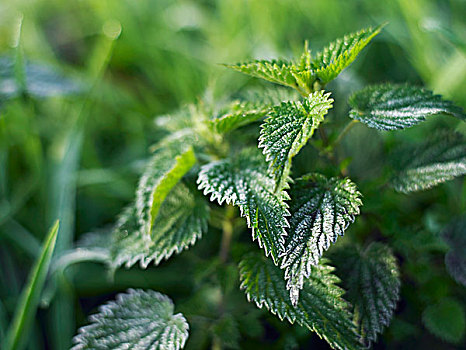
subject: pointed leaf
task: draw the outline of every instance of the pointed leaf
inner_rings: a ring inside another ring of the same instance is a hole
[[[162,141],[155,150],[152,158],[149,162],[139,182],[136,194],[136,208],[143,234],[150,236],[152,232],[153,225],[162,203],[170,191],[179,181],[192,167],[196,161],[195,155],[189,139],[189,135],[181,135]]]
[[[443,99],[440,95],[435,95],[430,91],[420,87],[412,86],[405,84],[400,85],[392,84],[380,84],[382,85],[369,86],[357,92],[351,96],[348,102],[353,109],[350,112],[350,117],[354,119],[362,122],[368,126],[380,130],[391,130],[407,128],[418,124],[425,120],[428,116],[444,113],[449,114],[461,119],[466,120],[466,116],[462,110],[451,102]]]
[[[261,127],[259,142],[259,147],[263,148],[263,152],[269,165],[269,171],[276,179],[278,191],[286,187],[286,181],[289,175],[292,159],[307,142],[324,118],[328,111],[332,106],[333,99],[330,98],[330,93],[325,93],[321,90],[311,94],[302,102],[284,102],[274,108],[268,113],[268,117]]]
[[[117,295],[116,300],[101,306],[98,313],[90,317],[91,324],[83,327],[79,330],[79,334],[75,336],[73,350],[92,349],[124,349],[157,350],[177,350],[183,348],[188,337],[189,324],[181,313],[174,314],[174,303],[166,296],[155,291],[131,290],[126,293]]]
[[[110,246],[111,267],[115,268],[123,265],[130,267],[139,261],[141,267],[145,268],[152,260],[157,265],[164,259],[168,259],[174,252],[178,253],[192,245],[206,232],[209,215],[209,208],[207,203],[200,193],[187,187],[184,183],[179,183],[172,190],[162,204],[157,217],[154,222],[152,237],[148,237],[141,229],[136,208],[131,206],[123,213],[112,236],[112,242]]]
[[[22,349],[25,345],[25,339],[28,339],[28,335],[31,324],[35,317],[39,303],[42,290],[48,273],[57,238],[59,226],[59,222],[57,220],[47,235],[42,250],[29,276],[28,281],[19,298],[13,318],[2,347],[5,350]]]
[[[320,265],[312,267],[312,271],[309,278],[305,282],[300,301],[295,307],[290,301],[283,277],[283,271],[273,265],[270,260],[256,254],[249,254],[240,263],[240,271],[241,287],[246,293],[248,300],[255,302],[259,308],[265,307],[281,320],[286,319],[291,323],[297,323],[316,333],[327,341],[333,349],[357,349],[362,348],[358,336],[355,331],[355,327],[351,320],[351,316],[347,309],[347,304],[342,298],[343,290],[335,284],[340,280],[332,274],[333,268],[326,265]]]
[[[267,256],[270,254],[276,263],[278,263],[278,257],[283,248],[284,236],[286,235],[285,228],[289,226],[285,217],[289,215],[284,199],[283,194],[274,194],[275,182],[266,172],[266,164],[261,154],[254,149],[247,149],[233,159],[227,159],[207,164],[202,167],[198,179],[199,189],[203,189],[205,195],[211,194],[211,201],[217,200],[220,205],[224,202],[228,204],[236,205],[240,208],[242,216],[246,217],[248,225],[252,230],[253,241],[257,239],[260,247],[264,249]]]
[[[416,148],[404,151],[405,160],[401,162],[401,169],[396,176],[392,179],[391,184],[397,191],[405,193],[428,189],[459,176],[466,174],[466,141],[462,135],[457,133],[453,134],[439,133],[435,138]]]
[[[331,43],[315,56],[317,57],[312,61],[312,65],[315,69],[315,73],[321,82],[325,84],[336,78],[345,68],[351,64],[366,45],[379,33],[384,25],[373,28],[372,27],[349,34]]]
[[[313,266],[317,265],[324,251],[328,249],[331,243],[335,243],[339,235],[343,236],[348,225],[354,221],[355,215],[359,215],[359,206],[363,205],[355,184],[349,179],[328,178],[319,174],[311,174],[296,180],[292,187],[291,196],[291,213],[290,226],[286,240],[281,266],[286,269],[285,274],[287,281],[287,289],[290,289],[290,298],[295,305],[298,301],[299,291],[303,288],[304,280],[309,277]]]
[[[373,243],[363,250],[357,246],[347,245],[332,254],[332,261],[336,264],[338,276],[342,279],[344,286],[348,291],[348,299],[352,303],[359,327],[359,332],[368,344],[376,341],[377,337],[390,322],[399,298],[400,284],[399,272],[395,257],[391,251],[386,245],[379,243]]]

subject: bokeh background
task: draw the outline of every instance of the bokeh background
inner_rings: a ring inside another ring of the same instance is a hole
[[[50,225],[58,217],[61,222],[56,254],[71,248],[82,234],[113,223],[121,208],[133,199],[135,187],[150,144],[164,136],[153,117],[172,112],[182,105],[203,97],[221,99],[234,94],[252,80],[226,69],[219,63],[233,63],[251,58],[289,57],[301,51],[304,40],[309,40],[311,49],[318,50],[329,41],[367,26],[389,22],[383,32],[330,87],[335,91],[335,119],[344,118],[348,108],[344,102],[348,94],[367,83],[387,81],[421,84],[466,107],[464,88],[466,81],[466,2],[462,0],[324,0],[205,0],[193,1],[151,0],[71,0],[1,0],[0,6],[0,202],[0,332],[5,329],[29,270]],[[403,297],[395,319],[376,348],[420,348],[457,349],[465,346],[445,343],[429,334],[422,325],[422,310],[428,304],[453,294],[465,305],[464,290],[445,275],[442,258],[446,248],[435,235],[451,217],[466,212],[466,188],[461,178],[433,193],[419,195],[413,199],[387,198],[388,206],[413,210],[411,221],[404,224],[405,234],[400,236],[396,250],[403,264]],[[53,297],[44,297],[44,306],[40,310],[29,341],[29,349],[67,349],[77,328],[97,306],[128,287],[152,288],[166,293],[177,301],[187,297],[191,285],[179,285],[190,251],[185,258],[143,271],[138,268],[118,271],[113,280],[107,280],[105,268],[97,264],[85,263],[70,267],[58,281]],[[380,171],[381,152],[402,137],[398,133],[382,136],[374,131],[357,127],[347,137],[345,152],[354,159],[350,172],[355,181],[363,181]],[[36,64],[57,71],[57,77],[35,91],[12,98],[11,68],[7,66],[19,57],[38,75]],[[466,134],[465,126],[441,117],[405,134],[415,142],[425,139],[441,123]],[[390,230],[381,234],[390,236],[402,226],[393,213],[386,217]],[[217,246],[219,238],[213,235],[200,244]],[[418,295],[418,286],[426,286],[427,295]],[[282,349],[288,343],[281,339],[274,339]],[[421,239],[408,228],[418,227]],[[266,329],[263,340],[275,335]],[[434,266],[434,271],[425,271],[425,266]]]

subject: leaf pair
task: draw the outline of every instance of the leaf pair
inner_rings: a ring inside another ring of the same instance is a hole
[[[302,95],[307,95],[336,78],[346,67],[350,65],[362,50],[381,30],[383,26],[379,26],[375,28],[368,28],[348,35],[331,43],[320,52],[313,59],[311,53],[307,48],[307,42],[300,58],[291,61],[287,60],[257,60],[250,62],[226,66],[243,73],[279,84],[294,88],[299,91]]]

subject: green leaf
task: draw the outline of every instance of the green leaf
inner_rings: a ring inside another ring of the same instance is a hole
[[[430,91],[420,87],[412,86],[405,84],[398,85],[392,84],[380,84],[382,85],[369,86],[357,92],[350,97],[348,102],[352,108],[350,112],[350,117],[354,119],[362,122],[368,126],[380,130],[391,130],[408,128],[425,121],[426,117],[443,113],[452,115],[460,119],[466,120],[466,116],[460,107],[455,106],[451,101],[443,100],[440,95],[435,95]]]
[[[112,235],[112,241],[110,245],[110,266],[116,268],[124,264],[126,267],[130,267],[139,261],[140,265],[145,269],[152,260],[157,265],[164,259],[168,259],[174,252],[179,253],[195,243],[207,229],[209,214],[209,207],[203,196],[194,189],[190,189],[182,183],[178,183],[170,192],[161,206],[157,217],[154,222],[152,236],[148,237],[142,230],[138,218],[137,209],[133,206],[128,207],[122,215]]]
[[[248,226],[252,229],[253,240],[258,240],[259,246],[264,249],[267,256],[271,255],[275,263],[278,263],[278,257],[283,248],[284,237],[286,233],[285,228],[289,226],[286,218],[289,214],[286,203],[284,202],[285,196],[274,192],[275,182],[273,178],[267,175],[266,164],[261,154],[255,149],[247,149],[232,159],[226,159],[204,165],[201,169],[198,179],[199,189],[203,189],[205,195],[211,194],[211,201],[217,200],[220,205],[224,202],[240,207],[242,217],[246,217]]]
[[[225,66],[235,70],[252,76],[270,81],[274,83],[294,88],[304,94],[309,94],[312,90],[312,85],[315,80],[315,77],[312,71],[300,71],[296,65],[292,61],[284,60],[255,60],[251,62],[241,63],[233,65],[227,65]]]
[[[378,34],[379,34],[384,25],[373,28],[371,27],[347,35],[331,43],[320,52],[316,56],[311,65],[314,67],[315,73],[319,79],[324,85],[337,77],[345,68],[351,64],[366,45]]]
[[[396,259],[390,249],[386,245],[379,243],[372,243],[364,250],[354,245],[346,245],[332,254],[332,261],[336,264],[338,276],[342,279],[344,287],[348,292],[348,298],[354,307],[354,312],[358,325],[360,333],[368,344],[376,341],[378,334],[382,332],[384,327],[388,326],[393,315],[399,297],[400,287],[400,277]]]
[[[359,206],[363,205],[355,184],[349,179],[327,178],[320,174],[311,174],[296,180],[292,187],[291,194],[291,213],[289,234],[286,239],[285,248],[282,258],[281,268],[285,268],[285,277],[287,281],[287,289],[290,289],[290,297],[293,304],[298,303],[299,292],[303,287],[304,281],[311,274],[312,266],[317,265],[324,251],[328,249],[331,243],[335,243],[339,235],[343,236],[348,225],[354,221],[355,215],[359,215]]]
[[[422,317],[423,323],[430,332],[441,339],[454,344],[459,344],[463,338],[465,333],[466,323],[464,311],[462,304],[455,299],[451,298],[444,298],[438,304],[430,305],[424,310]]]
[[[291,165],[292,159],[307,142],[319,125],[323,120],[325,115],[332,106],[333,99],[329,98],[330,94],[321,90],[311,94],[301,102],[284,102],[272,109],[268,114],[267,118],[261,127],[259,142],[259,148],[263,148],[263,152],[269,165],[269,171],[274,177],[277,183],[276,187],[278,192],[286,187]]]
[[[182,349],[185,345],[188,335],[189,326],[184,316],[180,313],[174,315],[174,304],[166,295],[150,290],[146,291],[129,289],[126,293],[117,295],[116,300],[101,306],[98,313],[90,317],[91,324],[80,328],[79,334],[75,336],[73,350],[92,349],[110,349],[173,350]]]
[[[441,234],[442,239],[448,244],[450,249],[445,256],[445,263],[448,273],[459,283],[466,286],[466,234],[465,236],[466,228],[466,215],[460,219],[453,221]]]
[[[255,103],[235,101],[231,103],[219,113],[220,115],[208,121],[210,127],[218,133],[226,133],[261,119],[266,113],[269,107],[265,106],[259,106]]]
[[[139,182],[136,194],[136,208],[143,234],[150,236],[152,234],[154,222],[157,216],[163,201],[170,191],[179,181],[194,165],[196,160],[193,148],[189,139],[190,135],[181,134],[177,135],[162,141],[154,151],[154,155],[148,164]]]
[[[59,223],[57,220],[50,230],[44,242],[41,253],[34,265],[29,276],[28,281],[18,301],[11,325],[6,336],[2,349],[7,350],[20,349],[25,346],[25,340],[28,339],[28,335],[31,324],[34,319],[40,299],[40,295],[42,291],[49,269],[58,234]]]
[[[466,174],[466,141],[462,135],[457,133],[447,134],[442,132],[433,137],[433,139],[418,147],[413,149],[404,150],[404,155],[405,159],[401,161],[401,169],[396,176],[392,179],[391,184],[397,191],[407,193],[431,188],[438,184],[445,182],[459,176]]]
[[[340,280],[331,273],[333,268],[324,264],[313,266],[310,276],[305,281],[300,301],[297,305],[293,305],[289,299],[282,270],[272,264],[270,260],[256,254],[249,254],[239,263],[240,271],[241,287],[246,293],[248,300],[255,302],[259,308],[265,307],[271,312],[282,320],[286,318],[291,323],[297,323],[316,333],[327,341],[333,349],[358,349],[362,348],[359,338],[355,331],[355,326],[351,320],[351,316],[347,309],[347,304],[342,298],[343,290],[336,285]]]

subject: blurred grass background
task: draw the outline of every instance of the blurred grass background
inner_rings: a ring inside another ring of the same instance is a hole
[[[42,99],[20,98],[0,102],[0,333],[12,313],[25,278],[51,223],[58,218],[61,226],[56,249],[58,254],[68,249],[81,234],[112,223],[123,206],[132,200],[138,175],[150,144],[163,136],[154,123],[154,116],[168,113],[185,103],[194,101],[208,91],[215,98],[221,99],[241,89],[250,79],[222,67],[218,63],[232,63],[250,58],[287,57],[300,51],[306,38],[313,50],[346,33],[371,25],[389,22],[383,33],[331,86],[335,91],[335,109],[343,119],[347,110],[344,100],[349,93],[369,82],[394,81],[422,84],[465,107],[466,43],[466,2],[462,0],[400,0],[396,1],[344,0],[309,1],[228,0],[179,1],[163,0],[115,1],[3,0],[0,4],[0,55],[13,57],[21,52],[26,60],[49,65],[80,83],[83,88],[80,94]],[[163,291],[175,298],[184,292],[172,270],[165,272],[165,266],[156,269],[119,271],[113,281],[104,280],[105,269],[97,265],[85,264],[73,268],[57,282],[57,292],[49,308],[40,311],[29,345],[29,349],[66,349],[83,318],[111,293],[131,287],[148,287]],[[356,180],[367,177],[381,147],[378,133],[357,128],[347,142],[355,146],[350,156],[364,149],[368,151],[352,165]],[[450,209],[455,215],[466,211],[466,186],[457,183],[445,189],[441,213],[433,216],[448,217]],[[424,139],[436,125],[433,121],[412,135],[413,139]],[[184,272],[183,259],[180,255],[178,265],[170,266]],[[385,137],[393,145],[398,135]],[[374,149],[366,148],[369,141],[374,143]],[[426,201],[434,202],[439,198],[434,196]],[[422,337],[408,332],[413,339]],[[465,132],[464,126],[457,126],[458,130]]]

